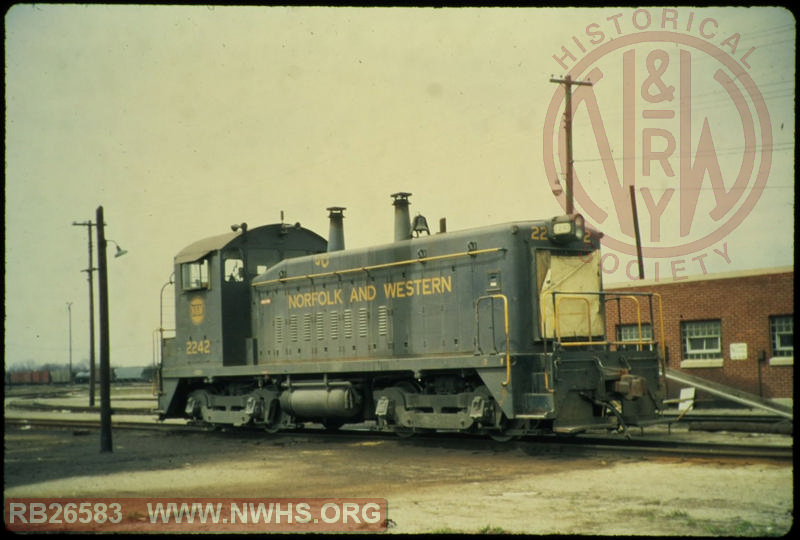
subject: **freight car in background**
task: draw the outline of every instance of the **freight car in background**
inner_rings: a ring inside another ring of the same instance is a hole
[[[133,382],[152,382],[155,376],[156,368],[152,366],[144,367],[122,367],[112,368],[111,373],[111,381],[116,383]],[[77,372],[74,378],[75,383],[88,383],[90,378],[90,372],[87,371]],[[99,372],[95,375],[99,384]]]
[[[5,375],[5,383],[8,385],[13,385],[64,384],[69,383],[69,369],[56,369],[52,370],[30,370],[7,372]]]
[[[59,369],[30,370],[7,372],[5,376],[5,385],[12,385],[69,384],[69,368]],[[112,368],[112,382],[152,382],[155,375],[156,368],[152,366],[124,368]],[[89,382],[90,375],[89,371],[76,371],[73,376],[73,384],[84,384]]]
[[[127,382],[152,382],[155,376],[156,367],[151,366],[147,366],[143,367],[120,367],[112,368],[112,382],[120,383]]]
[[[159,406],[161,418],[184,418],[207,424],[260,425],[269,432],[317,421],[333,429],[347,423],[374,422],[377,428],[408,435],[416,431],[441,430],[487,434],[499,439],[530,433],[554,432],[569,433],[595,428],[614,429],[659,422],[663,396],[663,353],[654,341],[640,336],[631,347],[605,338],[605,307],[608,302],[630,302],[636,304],[640,321],[659,329],[658,308],[651,295],[611,295],[602,291],[599,255],[601,233],[588,228],[578,214],[431,235],[424,217],[409,218],[409,193],[395,193],[395,242],[368,248],[345,250],[341,207],[331,207],[329,241],[297,224],[275,224],[250,229],[244,224],[233,226],[233,232],[192,243],[174,257],[176,336],[162,341]]]

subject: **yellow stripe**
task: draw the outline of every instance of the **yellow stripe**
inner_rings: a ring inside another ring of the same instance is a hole
[[[287,277],[251,283],[253,287],[262,286],[280,282],[286,282],[304,279],[313,279],[338,275],[364,271],[365,272],[416,263],[422,263],[432,261],[449,259],[467,256],[474,256],[482,254],[505,251],[505,248],[490,248],[486,249],[469,251],[465,252],[413,259],[349,269],[313,274],[307,274],[300,276]]]

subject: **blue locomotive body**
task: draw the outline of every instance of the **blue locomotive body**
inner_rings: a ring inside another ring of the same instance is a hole
[[[160,380],[162,417],[183,417],[214,424],[258,424],[270,431],[315,421],[332,428],[347,423],[374,422],[376,427],[406,434],[422,430],[449,430],[484,433],[500,438],[544,431],[569,432],[658,422],[662,396],[662,368],[657,343],[643,339],[623,344],[605,338],[604,305],[614,299],[602,291],[599,258],[600,234],[585,227],[579,215],[413,237],[406,193],[395,194],[395,242],[364,249],[344,249],[340,209],[331,209],[331,239],[329,243],[302,227],[269,226],[201,242],[182,251],[176,258],[176,338],[165,341]],[[641,320],[654,322],[652,298],[627,296],[643,308]]]

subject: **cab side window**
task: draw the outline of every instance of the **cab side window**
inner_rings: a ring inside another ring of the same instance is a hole
[[[181,264],[181,282],[183,290],[189,290],[208,289],[210,285],[209,274],[209,260],[204,258],[197,261]]]
[[[239,283],[245,281],[244,262],[241,258],[227,258],[224,262],[224,271],[225,281],[231,283]]]

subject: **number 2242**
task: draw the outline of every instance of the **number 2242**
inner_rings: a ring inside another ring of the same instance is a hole
[[[210,354],[211,344],[210,340],[206,339],[205,340],[199,341],[190,340],[186,342],[186,355],[205,354]]]

